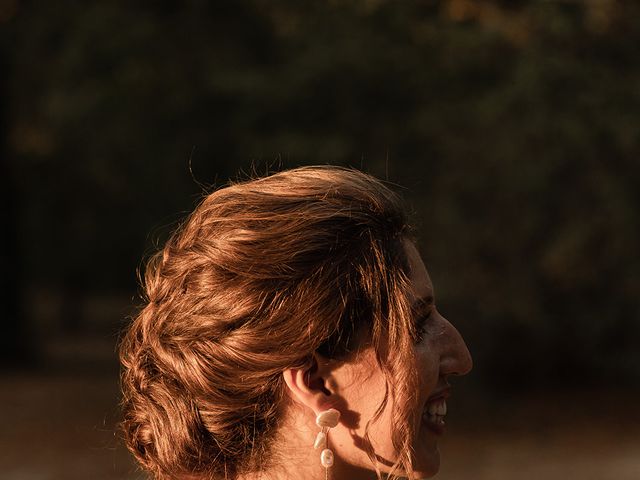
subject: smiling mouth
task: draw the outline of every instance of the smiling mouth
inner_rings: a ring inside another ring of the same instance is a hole
[[[446,398],[441,397],[432,400],[427,403],[422,415],[422,422],[427,428],[438,435],[443,435],[445,428],[445,418],[447,410]]]

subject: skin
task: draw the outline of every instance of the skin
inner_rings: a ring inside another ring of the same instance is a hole
[[[282,373],[291,399],[284,423],[280,429],[279,452],[284,452],[278,468],[254,478],[288,479],[292,478],[325,479],[325,472],[319,461],[319,451],[313,449],[313,442],[319,429],[315,424],[315,415],[329,408],[335,408],[341,412],[340,423],[329,432],[329,446],[335,453],[335,462],[329,478],[354,480],[375,478],[375,469],[364,448],[364,432],[367,420],[371,419],[384,397],[385,385],[384,377],[376,363],[373,350],[367,349],[352,361],[339,363],[317,356],[311,369],[290,369]],[[437,440],[441,434],[428,427],[421,419],[421,414],[433,394],[448,388],[447,379],[453,375],[464,375],[472,369],[471,356],[459,332],[438,311],[435,305],[433,285],[426,268],[415,246],[407,241],[405,245],[409,262],[413,296],[412,302],[421,306],[419,317],[429,316],[425,322],[421,341],[415,347],[419,379],[417,423],[415,427],[416,434],[413,442],[415,478],[427,478],[436,474],[441,463]],[[381,472],[388,472],[397,458],[391,439],[391,406],[389,403],[378,420],[371,425],[369,435]]]

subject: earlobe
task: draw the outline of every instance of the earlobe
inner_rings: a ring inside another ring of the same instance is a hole
[[[299,403],[311,409],[317,414],[329,408],[331,403],[330,399],[331,393],[325,386],[325,379],[322,374],[318,364],[318,359],[314,355],[312,364],[305,368],[293,368],[283,371],[283,377],[292,398]]]

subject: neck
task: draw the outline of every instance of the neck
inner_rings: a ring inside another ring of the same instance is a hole
[[[343,461],[337,454],[334,465],[327,470],[320,464],[320,450],[314,448],[313,444],[319,428],[315,423],[315,417],[307,412],[302,412],[296,409],[291,409],[281,425],[270,449],[270,459],[266,462],[264,471],[254,472],[249,472],[239,476],[237,480],[377,480],[377,475],[372,469],[355,466]],[[335,451],[330,432],[329,434],[329,448]],[[383,473],[381,478],[386,480],[387,476]]]
[[[250,472],[239,476],[237,480],[298,480],[302,479],[309,480],[336,480],[340,477],[333,477],[330,468],[328,477],[320,462],[320,452],[312,448],[315,437],[315,430],[319,430],[312,415],[306,415],[296,409],[291,409],[280,426],[270,449],[270,458],[265,463],[265,470],[258,472]]]

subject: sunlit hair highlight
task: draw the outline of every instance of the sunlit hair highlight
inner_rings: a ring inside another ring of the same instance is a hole
[[[393,407],[393,443],[399,456],[392,473],[412,477],[411,460],[417,385],[413,351],[416,334],[409,304],[408,266],[404,244],[410,233],[400,199],[380,181],[359,171],[334,167],[305,167],[231,185],[206,196],[191,215],[149,261],[143,279],[144,304],[124,335],[120,347],[123,399],[123,428],[127,444],[142,466],[157,478],[234,479],[242,474],[267,469],[277,460],[272,450],[285,402],[283,370],[308,366],[314,352],[345,361],[359,349],[371,346],[388,385],[380,413],[388,401]],[[368,454],[381,477],[373,450]]]

